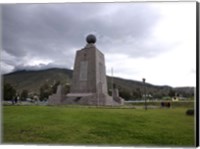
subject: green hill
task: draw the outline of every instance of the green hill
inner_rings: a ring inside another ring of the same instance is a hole
[[[39,93],[39,90],[42,85],[46,83],[49,84],[51,84],[59,80],[59,81],[63,83],[67,83],[71,81],[72,75],[72,70],[64,69],[60,69],[54,68],[52,69],[43,70],[35,71],[25,71],[27,70],[18,71],[11,73],[3,75],[3,81],[10,84],[19,92],[20,92],[25,89],[31,92]]]
[[[44,70],[30,71],[24,70],[18,71],[3,75],[2,77],[3,79],[3,83],[8,83],[12,85],[17,91],[18,92],[20,92],[24,90],[28,90],[29,93],[37,93],[38,95],[41,86],[45,84],[53,84],[58,81],[59,81],[63,84],[69,84],[71,83],[72,75],[73,71],[68,69],[52,68],[50,69]],[[129,80],[113,77],[113,81],[116,85],[119,90],[120,95],[127,98],[128,99],[136,99],[140,97],[144,92],[144,86],[142,82],[141,81]],[[153,97],[157,98],[167,96],[169,95],[169,92],[173,90],[174,92],[183,94],[183,92],[185,96],[192,96],[193,93],[194,95],[194,88],[192,87],[177,88],[173,88],[169,86],[158,86],[146,83],[146,88],[147,94],[151,94]],[[111,84],[112,80],[111,77],[107,76],[108,88],[109,91],[111,91]]]

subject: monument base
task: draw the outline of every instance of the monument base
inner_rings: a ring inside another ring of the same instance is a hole
[[[48,101],[48,105],[60,105],[62,101],[63,100],[67,97],[64,95],[64,91],[62,85],[59,85],[57,88],[57,90],[55,94],[50,95]]]
[[[64,95],[52,94],[54,95],[49,96],[48,103],[48,105],[58,105],[62,104],[62,100],[63,100],[67,97]]]
[[[71,93],[67,95],[66,99],[62,101],[62,104],[70,104],[87,105],[93,105],[100,106],[111,105],[109,106],[116,105],[122,105],[123,103],[124,102],[119,100],[117,101],[113,100],[113,98],[111,96],[103,94],[91,93]]]
[[[62,85],[59,85],[57,89],[56,93],[50,96],[49,97],[48,101],[48,105],[63,105],[67,104],[82,105],[102,106],[106,106],[106,105],[110,106],[114,106],[123,105],[125,100],[118,96],[118,94],[113,94],[113,97],[109,96],[108,94],[100,93],[70,93],[66,95],[65,95],[63,90]]]
[[[56,94],[49,96],[48,105],[82,105],[102,106],[106,106],[106,105],[110,106],[114,106],[123,105],[124,101],[122,98],[118,97],[119,98],[112,99],[114,98],[108,95],[103,94],[89,93],[70,93],[66,95],[68,96]]]

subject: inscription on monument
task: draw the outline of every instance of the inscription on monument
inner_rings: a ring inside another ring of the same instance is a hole
[[[88,65],[88,61],[81,61],[80,64],[80,79],[79,77],[80,81],[87,81],[87,73]]]
[[[103,83],[104,83],[103,73],[104,74],[103,68],[103,64],[101,63],[99,63],[99,68],[100,78],[100,82]]]

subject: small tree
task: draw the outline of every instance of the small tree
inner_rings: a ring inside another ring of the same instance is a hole
[[[64,93],[67,94],[70,92],[70,84],[66,84],[65,86],[64,84]]]
[[[60,81],[56,81],[56,82],[52,87],[52,93],[56,93],[58,85],[60,84]]]
[[[130,100],[131,98],[130,92],[125,90],[121,90],[120,92],[119,90],[119,96],[125,99],[126,100]]]
[[[140,88],[136,88],[135,90],[132,90],[132,98],[135,99],[141,99],[142,98],[141,93],[142,95]]]
[[[5,83],[4,86],[3,90],[4,94],[3,93],[4,100],[11,100],[16,96],[16,92],[15,88],[8,83]]]
[[[23,102],[24,101],[27,99],[28,95],[28,90],[23,90],[20,96],[20,98]]]
[[[172,89],[170,89],[168,96],[173,97],[175,97],[175,91]]]
[[[40,98],[39,96],[40,100],[43,100],[48,99],[49,95],[53,94],[52,93],[52,89],[49,85],[45,83],[45,84],[40,87]]]

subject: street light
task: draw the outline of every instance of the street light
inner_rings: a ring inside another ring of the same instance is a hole
[[[114,99],[114,95],[113,97],[114,90],[113,83],[114,85],[113,78],[113,68],[111,68],[111,75],[112,79],[111,80],[111,84],[112,96],[112,105],[113,107]]]
[[[147,110],[147,106],[146,97],[146,89],[145,82],[145,78],[141,79],[143,80],[144,88],[144,93],[145,105],[145,110]]]

